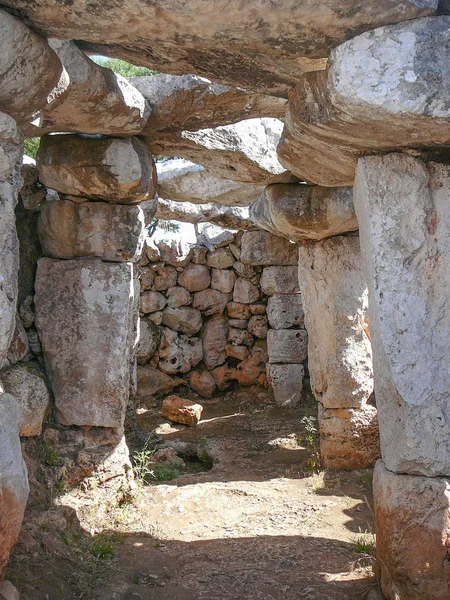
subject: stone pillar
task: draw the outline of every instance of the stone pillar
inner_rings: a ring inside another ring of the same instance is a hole
[[[319,403],[319,420],[321,451],[324,467],[328,469],[355,469],[373,466],[379,455],[377,415],[376,409],[367,403],[373,391],[372,355],[366,316],[367,310],[367,287],[361,268],[359,241],[357,233],[344,236],[336,236],[322,241],[301,244],[299,248],[299,281],[302,294],[309,340],[308,359],[312,390]]]
[[[379,412],[382,461],[377,464],[374,483],[378,566],[383,592],[389,600],[444,600],[450,597],[450,407],[450,165],[428,163],[400,153],[359,159],[355,187],[355,205],[359,221],[364,269],[368,283],[371,331],[374,356],[375,390]]]

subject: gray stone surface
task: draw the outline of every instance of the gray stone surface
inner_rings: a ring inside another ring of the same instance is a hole
[[[211,203],[199,205],[184,201],[179,202],[160,198],[157,207],[156,218],[167,220],[173,220],[190,223],[203,223],[207,222],[216,224],[224,228],[239,229],[245,230],[254,228],[254,224],[250,218],[248,208],[236,206],[225,206]]]
[[[208,370],[212,369],[224,363],[226,359],[226,353],[225,348],[227,343],[228,329],[227,319],[224,317],[219,315],[215,315],[205,323],[202,333],[203,347],[203,360]]]
[[[417,159],[401,154],[392,154],[382,157],[370,157],[359,160],[355,190],[355,205],[360,225],[361,245],[364,268],[369,287],[370,326],[374,353],[375,391],[379,413],[382,456],[387,468],[394,472],[431,476],[449,475],[450,471],[450,423],[448,378],[450,347],[450,303],[448,295],[450,284],[450,170],[448,165],[432,163],[427,166]]]
[[[179,334],[167,327],[163,329],[163,335],[159,351],[159,357],[158,368],[166,374],[187,373],[201,361],[203,357],[203,353],[202,340],[195,337],[189,337]]]
[[[259,287],[255,285],[249,280],[239,277],[236,280],[233,293],[233,302],[237,303],[246,304],[251,304],[259,300],[261,293]]]
[[[304,315],[301,294],[285,294],[287,295],[277,294],[269,297],[267,307],[267,314],[270,327],[274,329],[288,329],[290,328],[304,325]]]
[[[55,398],[57,421],[65,425],[112,427],[122,427],[128,398],[135,297],[133,282],[133,265],[129,263],[105,263],[97,259],[60,261],[44,258],[39,261],[36,282],[36,325],[42,345],[47,372]]]
[[[358,408],[366,403],[373,390],[372,352],[370,343],[367,314],[368,306],[367,286],[361,263],[359,238],[355,236],[339,236],[319,242],[299,247],[299,278],[305,315],[305,323],[309,336],[308,361],[312,390],[318,401],[326,408]]]
[[[147,363],[155,353],[159,346],[161,335],[159,328],[151,321],[142,317],[139,321],[139,340],[136,352],[136,358],[139,365],[142,365]]]
[[[277,236],[265,231],[245,231],[242,237],[241,248],[241,262],[246,265],[297,265],[298,257],[297,246],[285,239]]]
[[[162,323],[173,330],[184,334],[189,337],[199,332],[202,327],[202,320],[200,311],[191,307],[183,306],[176,308],[171,308],[169,307],[164,309]]]
[[[276,404],[279,406],[295,406],[300,403],[303,389],[304,367],[300,364],[267,364],[267,375],[269,382],[272,387]]]
[[[308,333],[304,330],[281,330],[269,329],[267,336],[267,342],[269,358],[269,363],[279,363],[300,364],[308,357]]]
[[[297,266],[268,266],[263,269],[261,280],[261,288],[263,293],[270,296],[276,294],[295,294],[300,291],[299,284],[299,279]]]

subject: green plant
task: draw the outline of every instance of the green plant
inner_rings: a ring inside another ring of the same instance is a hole
[[[24,143],[24,154],[36,160],[36,156],[40,145],[40,139],[41,138],[38,137],[34,138],[30,138],[25,140]]]
[[[144,446],[141,451],[136,451],[133,455],[133,470],[136,481],[143,483],[152,475],[153,471],[152,457],[154,453],[154,450],[149,449],[149,440],[147,440]]]
[[[59,455],[58,451],[54,448],[52,443],[48,440],[44,440],[41,445],[41,450],[43,461],[49,466],[56,466],[59,460]]]
[[[157,74],[157,71],[144,67],[134,65],[119,59],[103,57],[97,56],[99,57],[92,57],[92,60],[101,66],[107,68],[124,77],[137,77]]]
[[[304,416],[301,420],[301,422],[304,427],[306,433],[305,438],[306,446],[308,450],[314,450],[316,443],[316,439],[317,429],[314,423],[318,420],[312,416]]]
[[[359,534],[356,536],[354,544],[355,550],[357,553],[374,557],[376,552],[376,539],[374,534],[367,531],[363,532],[360,530]]]
[[[92,555],[99,560],[102,561],[110,559],[114,557],[116,553],[116,544],[123,542],[123,535],[116,533],[110,534],[106,534],[102,533],[90,544],[89,549]]]
[[[160,463],[156,463],[153,467],[150,476],[152,480],[159,481],[169,481],[174,479],[179,476],[180,470],[176,466],[169,464]]]

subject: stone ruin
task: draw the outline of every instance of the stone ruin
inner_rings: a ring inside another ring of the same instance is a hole
[[[64,442],[83,452],[87,471],[100,463],[102,449],[108,447],[108,459],[125,475],[130,468],[123,428],[130,393],[146,395],[160,381],[172,388],[181,374],[199,394],[237,382],[270,381],[280,405],[299,400],[306,356],[312,390],[318,402],[322,459],[328,469],[358,468],[375,464],[374,487],[378,577],[387,600],[448,600],[450,596],[450,377],[449,227],[450,67],[445,51],[450,41],[450,6],[446,0],[342,0],[286,2],[129,1],[112,5],[75,0],[4,0],[0,15],[0,369],[0,581],[20,529],[29,489],[19,438],[40,435],[47,410],[51,405]],[[225,240],[188,250],[146,242],[145,226],[155,217],[225,227]],[[88,55],[104,54],[156,69],[164,74],[127,80],[95,64]],[[24,137],[42,137],[36,169],[22,164]],[[156,167],[152,156],[161,154],[178,158]],[[298,280],[292,276],[298,262]]]

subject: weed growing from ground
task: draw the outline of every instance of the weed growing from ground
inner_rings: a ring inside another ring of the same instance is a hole
[[[305,432],[304,438],[301,440],[305,445],[306,450],[311,454],[308,463],[309,470],[313,473],[317,473],[319,471],[321,462],[320,459],[320,453],[318,447],[318,431],[315,424],[317,420],[314,416],[308,415],[310,416],[304,416],[300,421],[304,428]]]

